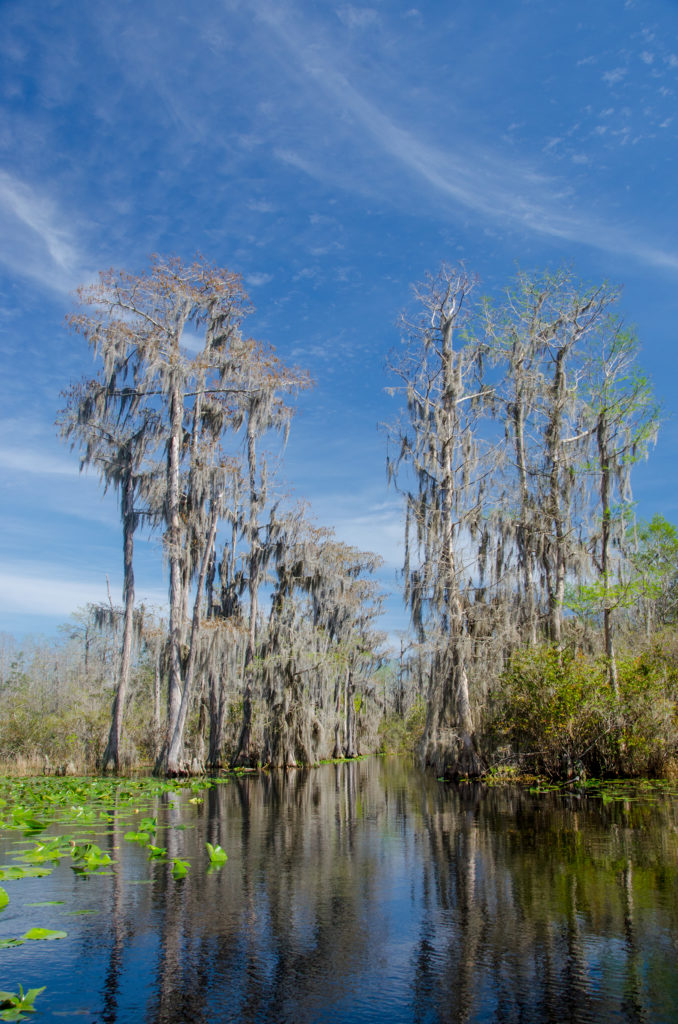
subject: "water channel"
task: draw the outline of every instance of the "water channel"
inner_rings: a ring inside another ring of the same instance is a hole
[[[678,798],[658,795],[607,798],[468,785],[453,787],[424,776],[399,759],[372,759],[304,772],[243,777],[195,795],[191,789],[156,796],[158,838],[171,856],[189,859],[192,868],[180,882],[171,877],[171,863],[149,861],[146,849],[123,838],[130,827],[128,812],[101,830],[97,840],[116,860],[109,874],[77,875],[64,860],[46,877],[2,882],[11,899],[0,920],[2,937],[35,925],[68,931],[65,939],[0,949],[0,989],[44,985],[33,1020],[108,1024],[212,1024],[216,1022],[370,1024],[466,1022],[638,1022],[660,1024],[678,1021]],[[204,843],[221,844],[229,859],[220,869],[210,869]],[[1,835],[0,853],[5,864],[18,837]]]

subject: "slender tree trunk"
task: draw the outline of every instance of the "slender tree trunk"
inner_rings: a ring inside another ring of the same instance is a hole
[[[532,577],[533,558],[530,540],[531,522],[524,431],[525,411],[523,395],[519,393],[516,398],[513,417],[514,423],[516,460],[519,478],[521,517],[521,521],[517,537],[523,577],[523,599],[521,603],[528,642],[535,646],[537,639],[537,626],[534,593],[534,581]]]
[[[346,732],[346,747],[345,756],[348,758],[354,758],[357,756],[355,720],[355,684],[352,671],[348,668],[346,676],[345,688],[346,698],[345,710]]]
[[[602,516],[601,531],[601,559],[600,563],[603,587],[603,621],[605,650],[607,662],[608,681],[616,697],[619,697],[619,688],[612,622],[612,610],[610,606],[610,566],[611,522],[610,497],[611,484],[610,475],[610,457],[608,449],[605,411],[599,415],[597,427],[597,438],[601,475],[600,495]]]
[[[161,690],[161,646],[158,642],[155,654],[154,677],[153,702],[153,724],[156,743],[160,734],[160,712]]]
[[[179,388],[174,384],[170,399],[170,437],[168,447],[167,482],[167,539],[170,585],[169,658],[166,735],[156,765],[157,770],[167,770],[169,763],[169,749],[177,727],[182,695],[182,676],[181,655],[184,620],[184,605],[183,582],[180,548],[180,447],[183,424],[183,405]]]
[[[337,759],[341,758],[343,753],[341,741],[341,711],[343,683],[343,677],[337,677],[335,684],[335,712],[336,714],[334,731],[335,735],[335,741],[333,751],[333,758]]]
[[[223,740],[224,719],[225,711],[225,699],[223,679],[220,671],[212,670],[209,676],[209,740],[208,765],[212,770],[221,766],[221,751]]]
[[[120,746],[123,717],[129,678],[133,636],[133,621],[135,594],[135,584],[133,567],[134,533],[135,528],[134,507],[135,484],[131,466],[127,466],[122,491],[123,544],[124,558],[124,615],[123,638],[118,681],[112,712],[112,717],[108,740],[102,762],[102,770],[106,771],[111,762],[116,772],[120,770]]]
[[[248,594],[249,602],[248,638],[244,666],[243,719],[236,752],[231,762],[231,767],[242,765],[250,765],[252,754],[251,750],[253,707],[253,687],[254,663],[256,647],[256,633],[258,609],[259,563],[260,558],[257,516],[258,498],[256,484],[256,440],[254,432],[250,427],[248,431],[248,455],[250,502],[249,541],[250,546]]]
[[[563,347],[559,349],[556,357],[554,375],[551,388],[551,416],[548,424],[546,440],[549,465],[549,513],[552,531],[551,540],[551,585],[549,589],[549,619],[550,639],[559,649],[562,642],[562,623],[566,568],[564,524],[560,495],[560,483],[562,452],[561,427],[566,383],[564,365],[567,350]]]
[[[168,774],[178,774],[181,769],[185,725],[189,707],[193,694],[193,683],[200,625],[200,614],[203,588],[208,565],[215,539],[218,519],[218,503],[213,501],[210,516],[209,532],[202,558],[197,582],[184,684],[179,710],[167,753],[165,769]]]

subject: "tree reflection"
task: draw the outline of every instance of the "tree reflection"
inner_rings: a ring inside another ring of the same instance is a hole
[[[114,818],[107,844],[117,863],[111,878],[77,883],[80,888],[109,885],[105,917],[92,917],[82,963],[100,976],[98,1017],[107,1024],[147,1021],[151,1024],[293,1022],[459,1024],[463,1022],[656,1022],[678,1018],[674,939],[678,934],[678,876],[674,847],[678,821],[677,801],[610,801],[487,789],[479,784],[451,787],[412,771],[403,761],[372,761],[240,778],[202,792],[203,803],[190,803],[191,791],[157,798],[158,844],[167,847],[167,861],[148,861],[145,848],[123,841],[130,817]],[[205,841],[224,847],[229,859],[220,870],[209,869]],[[181,882],[171,877],[171,857],[189,860],[192,868]]]

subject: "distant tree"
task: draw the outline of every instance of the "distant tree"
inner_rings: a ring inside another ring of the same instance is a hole
[[[262,648],[261,664],[265,713],[263,761],[273,767],[289,767],[299,763],[315,763],[329,726],[335,732],[334,756],[354,757],[358,753],[355,717],[357,689],[378,661],[383,636],[373,627],[380,608],[379,588],[371,576],[380,563],[379,557],[336,541],[331,530],[311,524],[300,508],[281,517],[275,529],[275,581],[270,615]],[[345,742],[339,740],[343,731]]]
[[[678,529],[658,513],[648,522],[642,521],[632,526],[627,532],[627,546],[630,550],[628,557],[633,575],[638,582],[639,599],[647,637],[651,635],[653,628],[674,624],[678,616]]]

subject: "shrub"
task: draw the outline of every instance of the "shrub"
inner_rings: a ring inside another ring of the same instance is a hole
[[[576,774],[607,775],[661,774],[678,750],[677,685],[678,672],[674,661],[657,648],[618,659],[619,699],[608,685],[605,660],[545,646],[518,649],[502,676],[485,724],[485,750],[507,749],[523,768],[562,778]]]
[[[404,717],[394,713],[387,716],[382,720],[379,726],[379,754],[413,754],[424,729],[426,714],[426,701],[419,696]]]

